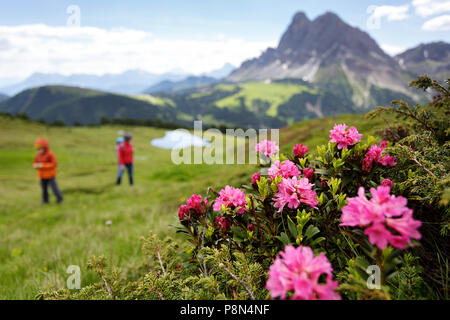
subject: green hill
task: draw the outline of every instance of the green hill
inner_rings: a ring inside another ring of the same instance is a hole
[[[177,224],[177,207],[192,193],[205,194],[206,187],[211,186],[217,190],[227,184],[238,186],[248,180],[256,169],[255,165],[175,165],[170,160],[171,151],[150,146],[150,139],[164,136],[165,130],[152,128],[114,126],[62,128],[46,126],[32,122],[0,116],[0,191],[0,271],[0,299],[16,299],[33,298],[40,290],[64,287],[68,276],[66,270],[69,265],[80,265],[82,272],[82,287],[99,279],[93,272],[84,270],[90,255],[104,255],[113,260],[113,265],[121,268],[123,273],[132,270],[131,266],[142,265],[147,258],[141,251],[139,239],[150,231],[162,236],[167,235],[176,236],[175,231],[170,225]],[[315,145],[328,141],[328,132],[335,123],[345,123],[356,126],[365,136],[378,130],[385,124],[382,120],[366,120],[361,114],[296,123],[281,130],[280,139],[282,150],[287,151],[296,143],[306,143],[314,153]],[[41,206],[38,181],[31,165],[34,154],[33,143],[36,138],[41,136],[49,139],[51,147],[58,157],[58,182],[65,196],[65,202],[60,206]],[[117,165],[115,155],[115,142],[118,130],[131,130],[134,136],[136,185],[131,188],[125,184],[120,187],[114,186]],[[110,230],[104,223],[109,220],[113,221]]]
[[[45,86],[24,91],[9,99],[0,103],[0,111],[13,114],[24,113],[28,115],[31,119],[38,120],[42,119],[50,123],[58,120],[70,125],[75,123],[86,124],[98,124],[103,116],[108,119],[121,118],[146,119],[168,121],[176,118],[176,113],[170,105],[162,104],[157,105],[141,99],[137,99],[127,96],[73,87],[61,86]]]

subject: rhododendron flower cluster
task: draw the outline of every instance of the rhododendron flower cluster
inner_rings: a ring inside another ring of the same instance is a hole
[[[189,213],[190,213],[189,209],[187,205],[181,205],[178,210],[178,216],[180,220],[185,220],[189,218]]]
[[[358,197],[348,198],[348,204],[342,208],[341,226],[357,226],[365,228],[365,234],[369,236],[369,241],[381,249],[385,249],[388,243],[397,248],[403,249],[410,243],[411,239],[420,239],[421,235],[418,230],[421,225],[420,221],[413,219],[413,211],[407,207],[407,199],[401,196],[390,195],[390,186],[379,186],[377,189],[371,188],[372,199],[368,200],[365,195],[365,191],[362,186],[358,192]],[[395,232],[394,234],[390,230]]]
[[[302,246],[295,248],[288,244],[285,248],[275,260],[268,273],[268,280],[265,287],[271,292],[270,294],[272,298],[276,298],[287,299],[288,293],[292,293],[291,299],[296,300],[339,300],[340,296],[334,291],[338,285],[338,282],[333,280],[332,273],[333,269],[326,256],[322,253],[315,257],[311,248]],[[320,284],[321,275],[325,275],[325,282]]]
[[[189,217],[191,213],[197,214],[201,214],[203,210],[202,209],[202,202],[206,205],[208,204],[208,201],[206,197],[203,202],[201,195],[199,195],[193,194],[187,201],[187,205],[181,205],[178,210],[178,216],[180,220],[187,220]]]
[[[375,145],[371,146],[369,150],[366,154],[363,160],[363,171],[370,172],[374,164],[381,164],[384,166],[396,166],[396,161],[395,163],[396,158],[388,154],[381,156],[387,146],[387,141],[382,141],[379,146]]]
[[[258,172],[254,173],[251,179],[252,185],[256,185],[259,180],[260,182],[261,176],[262,175]]]
[[[301,173],[297,166],[291,161],[287,160],[282,163],[278,160],[276,160],[271,166],[268,171],[269,177],[273,180],[277,176],[281,176],[284,178],[298,177]]]
[[[282,182],[278,184],[278,193],[276,193],[274,199],[275,203],[274,207],[278,208],[278,212],[282,212],[286,205],[291,209],[295,209],[299,207],[301,203],[303,203],[315,208],[318,203],[316,196],[316,192],[312,188],[313,184],[310,184],[308,178],[303,178],[299,180],[295,177],[289,179],[283,178]]]
[[[310,149],[306,146],[302,144],[298,144],[293,147],[293,153],[296,157],[301,158],[305,156],[305,155],[309,150]]]
[[[393,183],[394,182],[389,179],[384,179],[381,184],[382,186],[386,186],[390,188],[392,188],[393,184]]]
[[[268,157],[270,157],[278,153],[279,149],[278,145],[274,142],[269,140],[263,140],[255,146],[255,148],[256,152],[261,153]]]
[[[233,210],[240,207],[237,213],[241,214],[245,212],[246,198],[245,193],[241,190],[228,185],[219,192],[219,197],[215,201],[213,205],[213,210],[220,211],[222,207],[222,205]]]
[[[313,181],[314,171],[314,169],[310,168],[305,168],[303,171],[303,173],[304,177],[308,179],[311,183]]]
[[[220,216],[219,218],[219,216],[215,218],[215,223],[217,227],[222,229],[225,233],[231,226],[231,222],[229,221],[224,217]]]
[[[330,142],[337,143],[338,149],[348,149],[348,147],[353,145],[361,141],[362,134],[359,134],[356,128],[352,126],[347,130],[347,124],[340,124],[335,126],[330,132]]]

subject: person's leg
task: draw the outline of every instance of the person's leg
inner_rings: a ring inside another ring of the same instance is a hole
[[[41,178],[40,183],[42,190],[42,202],[45,204],[49,203],[48,186],[48,180],[44,179],[42,179]]]
[[[49,180],[49,182],[53,192],[57,199],[57,202],[60,203],[63,201],[63,196],[56,182],[56,178],[53,178]]]
[[[132,186],[134,182],[133,179],[133,163],[129,164],[127,166],[128,173],[130,186],[131,184]]]
[[[118,173],[117,177],[116,184],[119,185],[121,184],[121,180],[123,172],[123,170],[121,170],[121,166],[119,165],[118,169]]]

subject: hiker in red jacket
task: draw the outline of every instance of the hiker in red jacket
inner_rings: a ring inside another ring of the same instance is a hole
[[[60,191],[56,182],[56,176],[57,160],[55,154],[49,150],[49,145],[46,139],[41,138],[37,139],[34,145],[37,153],[33,162],[33,167],[37,170],[37,174],[40,179],[40,182],[42,190],[42,199],[44,204],[47,204],[49,201],[48,186],[50,186],[57,199],[57,202],[60,203],[63,201],[63,197],[61,191]]]
[[[133,147],[131,143],[132,135],[128,133],[124,135],[124,141],[118,145],[119,170],[116,184],[119,185],[121,184],[121,180],[123,173],[126,169],[128,173],[130,185],[133,185]]]

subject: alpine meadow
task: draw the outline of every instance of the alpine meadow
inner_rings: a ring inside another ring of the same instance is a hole
[[[303,308],[298,300],[449,300],[450,162],[450,73],[449,2],[445,0],[409,1],[373,5],[368,1],[327,2],[263,1],[197,2],[172,0],[169,7],[160,2],[81,1],[77,4],[37,1],[22,14],[20,4],[0,4],[0,94],[0,300],[171,300],[175,305],[161,305],[168,318],[187,317],[251,316],[264,318]]]

